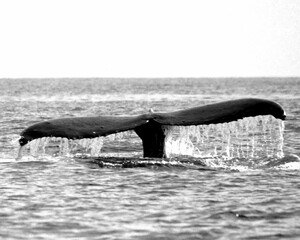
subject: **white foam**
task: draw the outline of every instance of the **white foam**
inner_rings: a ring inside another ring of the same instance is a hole
[[[170,94],[154,93],[152,94],[91,94],[61,95],[62,94],[47,96],[48,95],[36,96],[33,95],[3,96],[0,101],[8,102],[15,101],[38,102],[75,102],[73,101],[80,102],[108,102],[115,101],[113,102],[136,101],[149,101],[149,102],[165,100],[172,101],[187,99],[199,99],[199,94],[190,95],[192,94]]]
[[[276,167],[275,168],[275,169],[290,170],[299,170],[300,168],[300,162],[289,162],[291,163],[286,163],[280,166]]]

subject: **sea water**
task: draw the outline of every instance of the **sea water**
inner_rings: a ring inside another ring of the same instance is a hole
[[[1,209],[0,216],[0,238],[5,239],[298,239],[300,235],[299,153],[300,113],[300,80],[296,78],[280,79],[252,79],[0,79],[0,194]],[[287,114],[287,120],[283,122],[270,116],[250,118],[229,123],[210,125],[182,127],[165,127],[167,159],[142,159],[142,143],[134,132],[125,133],[92,139],[71,140],[45,138],[34,141],[24,148],[23,157],[17,161],[19,135],[22,130],[37,122],[55,118],[104,115],[133,115],[146,113],[151,108],[158,112],[168,112],[243,97],[266,98],[281,103]]]

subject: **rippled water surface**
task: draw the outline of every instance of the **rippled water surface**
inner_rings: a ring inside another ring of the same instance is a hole
[[[1,205],[0,218],[0,238],[5,239],[300,239],[300,182],[299,178],[300,164],[300,109],[300,79],[292,79],[31,79],[0,79],[0,201]],[[245,97],[254,97],[271,99],[282,105],[287,114],[284,132],[283,157],[235,158],[228,160],[225,165],[218,166],[205,164],[213,159],[198,160],[198,158],[185,156],[162,160],[141,158],[142,150],[140,141],[133,137],[117,143],[112,142],[104,150],[110,156],[98,157],[90,157],[86,155],[70,155],[44,154],[32,156],[28,153],[20,160],[15,160],[18,152],[18,139],[21,131],[32,124],[41,121],[54,118],[102,115],[126,115],[143,114],[151,108],[155,111],[173,111],[215,102]]]

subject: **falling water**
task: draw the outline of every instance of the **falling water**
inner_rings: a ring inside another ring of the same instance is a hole
[[[186,155],[201,158],[229,159],[236,158],[241,158],[254,159],[268,157],[266,158],[274,157],[278,158],[283,157],[283,135],[284,125],[282,121],[268,115],[269,116],[261,116],[245,118],[240,120],[227,123],[192,126],[168,126],[165,128],[166,140],[166,156],[171,157],[181,155]]]
[[[132,145],[140,144],[140,141],[136,134],[132,131],[127,131],[109,135],[105,137],[90,138],[78,139],[71,139],[55,137],[46,137],[33,140],[22,149],[22,154],[27,153],[35,157],[47,154],[50,154],[56,156],[65,156],[69,155],[84,156],[82,155],[95,157],[100,156],[123,156],[127,154],[121,151],[122,148],[126,150],[127,146]],[[104,151],[106,145],[107,146],[114,149],[118,147],[120,151],[114,150],[114,152]],[[134,154],[138,154],[138,148],[130,147],[135,151]],[[131,154],[132,157],[132,151]]]

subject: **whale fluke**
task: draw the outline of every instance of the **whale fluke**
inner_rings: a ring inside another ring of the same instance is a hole
[[[146,115],[141,115],[134,117],[103,116],[93,117],[83,117],[67,118],[55,119],[38,123],[31,126],[25,129],[21,134],[21,138],[19,141],[20,145],[22,146],[35,139],[45,137],[59,137],[71,139],[93,138],[98,137],[134,129],[137,127],[147,123],[148,119]]]
[[[179,125],[183,126],[194,125],[202,125],[215,124],[229,122],[234,121],[248,117],[252,117],[262,115],[271,115],[276,118],[284,120],[286,116],[284,111],[282,107],[277,103],[269,100],[261,99],[247,98],[249,99],[242,99],[220,102],[183,110],[167,113],[153,113],[153,119],[157,122],[163,125]]]
[[[18,143],[22,146],[35,139],[45,137],[59,137],[71,139],[93,138],[130,130],[134,130],[143,141],[144,157],[156,157],[160,158],[165,157],[165,136],[163,128],[164,125],[182,125],[180,126],[214,124],[235,121],[247,117],[252,117],[260,115],[271,115],[276,118],[284,120],[285,116],[283,108],[278,104],[272,101],[261,99],[256,99],[251,98],[247,99],[241,99],[221,102],[168,113],[160,113],[149,111],[149,113],[136,116],[109,116],[87,117],[67,118],[57,119],[41,122],[33,125],[27,128],[21,133],[21,137]]]

